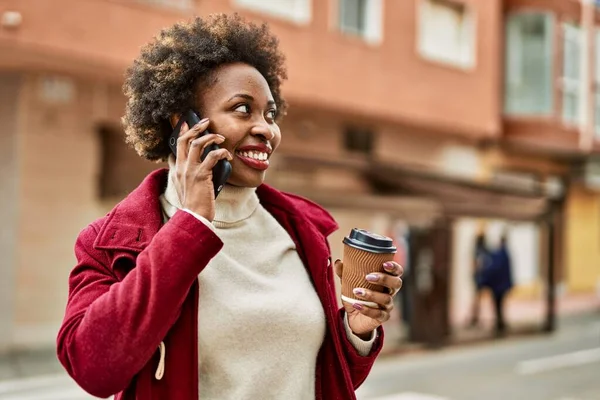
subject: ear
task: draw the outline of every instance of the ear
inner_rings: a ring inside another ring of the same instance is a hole
[[[175,128],[176,125],[181,117],[181,114],[172,114],[169,119],[171,126],[171,128]]]

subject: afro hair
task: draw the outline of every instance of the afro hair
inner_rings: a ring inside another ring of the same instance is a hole
[[[204,85],[212,85],[211,73],[220,65],[241,62],[256,68],[265,78],[272,93],[278,109],[278,118],[284,115],[286,106],[280,90],[281,82],[287,78],[285,59],[278,47],[278,39],[271,34],[266,24],[258,25],[246,21],[238,15],[214,14],[205,19],[196,18],[186,23],[180,23],[161,31],[157,37],[143,48],[139,57],[127,71],[123,90],[128,99],[123,122],[127,143],[132,146],[141,157],[153,161],[165,161],[169,155],[168,137],[172,131],[169,118],[190,108],[197,109],[195,102],[197,92]]]

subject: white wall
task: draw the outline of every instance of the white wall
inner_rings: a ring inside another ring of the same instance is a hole
[[[478,231],[478,222],[474,219],[459,219],[453,224],[452,257],[452,261],[450,283],[450,312],[452,320],[456,318],[463,320],[467,318],[470,310],[470,305],[473,298],[474,292],[472,277],[472,257],[474,246],[474,239]]]

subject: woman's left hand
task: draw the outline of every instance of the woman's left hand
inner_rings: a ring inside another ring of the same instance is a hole
[[[374,276],[377,280],[368,280],[389,289],[389,293],[384,293],[370,290],[363,288],[355,288],[354,292],[357,298],[378,304],[378,308],[374,308],[359,304],[351,304],[344,302],[344,307],[348,317],[349,326],[354,334],[364,339],[368,339],[371,335],[372,331],[378,327],[390,318],[390,313],[394,307],[394,303],[393,299],[402,286],[402,280],[403,268],[395,262],[387,262],[382,266],[386,272],[368,274]],[[337,275],[341,278],[341,272],[343,268],[342,261],[338,260],[335,263],[335,270]]]

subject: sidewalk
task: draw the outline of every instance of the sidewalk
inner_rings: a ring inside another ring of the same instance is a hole
[[[64,370],[58,360],[54,349],[48,349],[43,351],[17,352],[0,355],[0,381],[7,380],[26,378],[45,375],[52,375],[64,373]]]
[[[483,297],[480,311],[480,324],[476,327],[469,327],[466,313],[451,316],[451,333],[444,346],[444,347],[469,345],[519,337],[544,334],[543,330],[546,314],[546,305],[544,299],[528,300],[509,299],[506,304],[505,316],[508,326],[507,334],[500,339],[494,335],[495,316],[491,299]],[[556,313],[557,320],[556,331],[560,331],[561,327],[568,326],[575,320],[581,318],[597,318],[600,322],[600,299],[594,294],[586,294],[584,295],[571,295],[558,298]],[[382,352],[382,356],[391,356],[408,352],[423,351],[428,348],[425,344],[411,343],[406,340],[407,334],[396,313],[385,325],[386,339]]]
[[[0,355],[0,381],[44,375],[62,374],[64,372],[56,357],[54,349],[48,349],[43,351],[27,352],[22,352]],[[545,313],[545,306],[542,301],[509,301],[506,312],[509,329],[505,339],[520,337],[526,335],[541,334]],[[491,302],[483,301],[481,309],[481,326],[476,329],[467,329],[463,319],[458,317],[453,319],[452,335],[445,347],[465,346],[497,340],[493,334],[493,328],[494,317]],[[597,318],[600,322],[600,300],[596,297],[591,295],[563,297],[557,303],[557,331],[580,318],[591,319]],[[427,351],[426,346],[419,344],[407,343],[398,315],[396,314],[385,324],[386,334],[386,340],[381,356],[392,356],[408,352]]]

